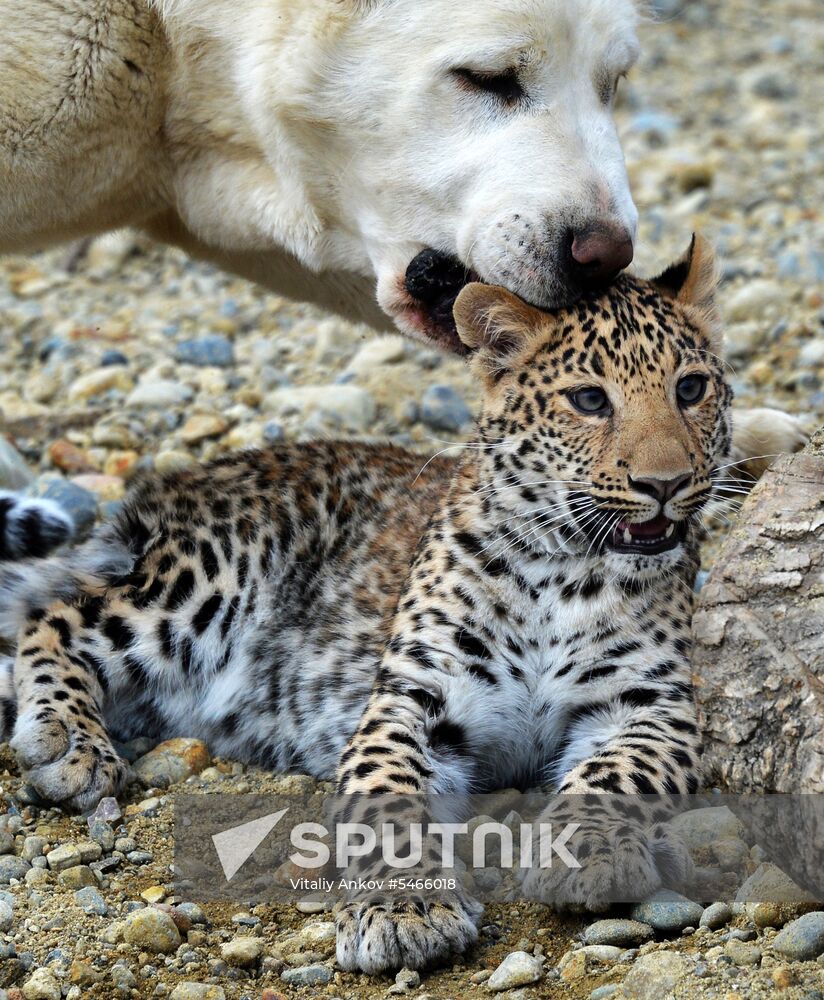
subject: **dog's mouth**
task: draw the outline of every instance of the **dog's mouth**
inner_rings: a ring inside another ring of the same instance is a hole
[[[645,522],[635,523],[621,521],[613,530],[607,544],[608,548],[619,553],[652,555],[672,550],[682,543],[686,536],[686,522],[674,522],[661,513],[656,517]]]
[[[479,276],[456,258],[434,249],[425,249],[416,255],[407,267],[404,282],[404,288],[410,300],[405,310],[407,317],[414,325],[419,333],[432,341],[454,353],[465,353],[466,349],[459,339],[453,314],[453,307],[460,292],[469,283],[480,280]]]

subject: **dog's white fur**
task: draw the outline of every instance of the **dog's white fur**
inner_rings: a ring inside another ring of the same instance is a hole
[[[384,328],[392,320],[408,332],[420,334],[402,286],[405,268],[418,251],[429,246],[457,256],[487,281],[505,285],[540,305],[555,305],[559,294],[551,241],[561,228],[594,219],[611,220],[633,235],[637,223],[610,107],[613,84],[637,57],[635,0],[204,0],[0,0],[0,253],[133,224],[285,294],[313,301]],[[501,70],[517,66],[528,98],[512,109],[462,84],[454,69]]]

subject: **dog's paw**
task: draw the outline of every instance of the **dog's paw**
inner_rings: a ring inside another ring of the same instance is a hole
[[[437,897],[425,898],[421,896],[393,897],[386,895],[378,895],[341,904],[336,915],[337,935],[337,962],[345,970],[374,974],[406,967],[419,970],[438,966],[463,953],[478,939],[477,922],[483,908],[473,901],[461,898],[457,893],[441,893]]]
[[[759,478],[778,455],[794,453],[804,447],[809,439],[802,422],[794,415],[772,408],[733,410],[733,448],[736,467],[755,479]]]
[[[79,720],[62,716],[54,709],[38,707],[26,711],[17,719],[11,744],[27,780],[41,798],[82,812],[94,807],[101,798],[118,793],[126,778],[127,766],[113,748],[106,733],[92,720],[84,720],[82,730],[78,725]]]

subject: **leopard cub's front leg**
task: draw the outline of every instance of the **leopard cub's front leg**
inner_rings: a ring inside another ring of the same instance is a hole
[[[360,858],[347,877],[377,884],[380,888],[353,892],[336,910],[338,964],[346,970],[373,973],[404,967],[422,969],[439,965],[462,953],[475,942],[482,907],[466,894],[455,872],[443,873],[437,856],[424,851],[420,863],[413,868],[398,870],[387,864],[379,846],[372,856]],[[356,731],[341,758],[338,773],[341,819],[379,829],[383,821],[391,821],[396,832],[395,851],[400,858],[408,852],[410,824],[426,822],[428,793],[438,770],[426,737],[425,714],[413,695],[377,690],[373,696]],[[408,882],[442,886],[409,891],[392,887],[392,880],[399,877]]]
[[[26,627],[21,635],[14,674],[17,715],[11,742],[27,780],[44,799],[81,811],[91,808],[104,796],[116,794],[125,781],[128,768],[113,747],[103,722],[102,709],[104,694],[99,677],[88,659],[74,644],[81,627],[79,609],[56,604],[43,616]]]

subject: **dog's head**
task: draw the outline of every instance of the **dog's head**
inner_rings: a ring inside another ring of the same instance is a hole
[[[502,285],[536,305],[547,308],[569,303],[596,284],[606,283],[631,262],[637,221],[612,114],[616,86],[637,58],[636,9],[632,0],[410,0],[340,0],[350,15],[334,46],[348,68],[337,74],[337,99],[343,134],[331,141],[347,144],[349,153],[338,180],[348,202],[342,209],[348,227],[359,235],[378,280],[379,303],[405,332],[449,345],[457,343],[451,308],[462,287],[472,279]]]

